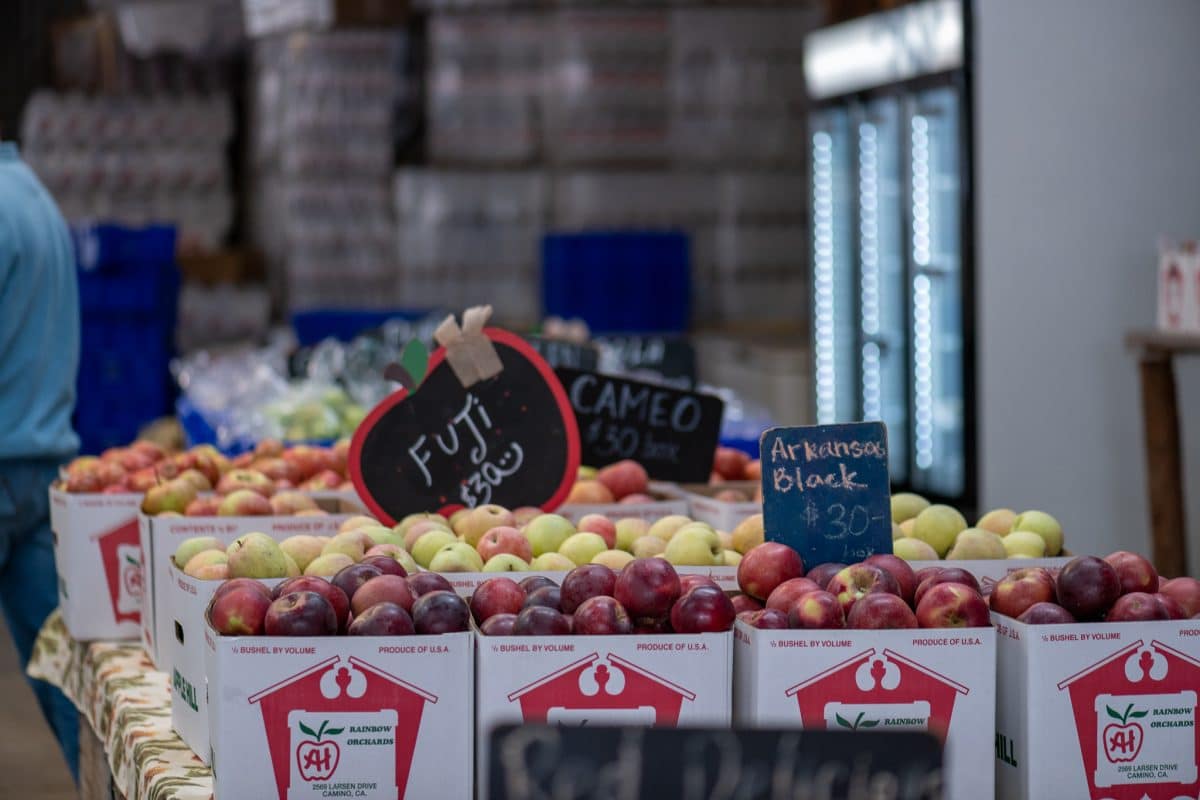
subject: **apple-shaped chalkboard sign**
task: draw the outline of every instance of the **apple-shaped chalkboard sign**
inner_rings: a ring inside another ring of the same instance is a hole
[[[578,428],[569,400],[551,368],[524,339],[503,330],[483,327],[477,316],[474,331],[465,314],[463,332],[450,320],[451,336],[438,336],[443,345],[430,356],[427,375],[416,390],[401,389],[386,398],[364,420],[353,437],[348,460],[351,477],[360,496],[373,513],[390,524],[411,513],[449,510],[492,503],[511,508],[531,505],[553,510],[565,500],[578,471],[580,452]],[[492,368],[471,375],[480,354],[491,360]]]

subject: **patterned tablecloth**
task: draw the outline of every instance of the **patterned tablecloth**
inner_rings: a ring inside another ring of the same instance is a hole
[[[79,709],[104,745],[115,786],[130,800],[211,800],[213,793],[211,773],[171,728],[169,676],[155,669],[138,642],[78,642],[71,638],[57,610],[46,622],[39,635],[27,673],[60,687]]]

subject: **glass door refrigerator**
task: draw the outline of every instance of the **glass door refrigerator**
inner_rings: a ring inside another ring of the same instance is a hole
[[[909,6],[818,31],[806,39],[806,76],[815,111],[811,114],[812,302],[815,404],[818,423],[881,419],[888,425],[892,487],[970,508],[975,501],[972,311],[967,76],[963,68],[963,10],[959,3],[939,0]],[[884,53],[872,65],[869,53]]]

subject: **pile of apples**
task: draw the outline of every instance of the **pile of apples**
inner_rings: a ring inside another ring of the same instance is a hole
[[[229,460],[213,449],[202,446],[163,461],[154,470],[155,482],[146,489],[142,505],[143,512],[152,515],[209,516],[259,516],[327,513],[303,492],[353,489],[345,474],[349,442],[344,440],[329,448],[306,445],[285,448],[276,440],[262,440],[254,451]]]
[[[1003,508],[990,511],[979,518],[974,527],[969,527],[963,515],[951,506],[931,503],[919,495],[911,493],[899,493],[891,496],[891,509],[893,524],[893,553],[909,561],[999,559],[1056,557],[1062,552],[1064,539],[1062,527],[1056,519],[1048,513],[1032,510],[1018,514],[1011,509]]]
[[[331,578],[301,576],[282,581],[272,589],[255,579],[237,578],[228,581],[216,590],[206,612],[207,620],[219,634],[231,636],[331,636],[335,635],[368,636],[434,635],[470,630],[470,612],[465,601],[453,592],[445,578],[429,572],[409,576],[397,562],[386,559],[371,559],[344,568]]]
[[[825,563],[806,571],[799,553],[782,543],[767,542],[748,551],[738,567],[737,579],[743,594],[732,598],[739,619],[759,629],[877,629],[989,627],[989,607],[974,576],[962,569],[947,567],[927,567],[915,572],[904,559],[888,554],[875,555],[858,564]]]
[[[1200,580],[1186,576],[1163,581],[1147,559],[1127,551],[1117,551],[1102,559],[1091,556],[1076,557],[1057,572],[1042,568],[1027,568],[1014,571],[996,583],[989,598],[990,607],[994,611],[1027,624],[1068,624],[1078,622],[1136,622],[1200,618]]]
[[[583,466],[579,468],[576,480],[564,504],[610,504],[617,503],[628,504],[653,502],[657,499],[649,493],[649,476],[643,466],[635,460],[626,459],[599,469]]]
[[[519,583],[507,577],[490,578],[478,586],[470,599],[470,610],[482,634],[492,636],[612,635],[677,633],[689,634],[727,631],[732,627],[736,613],[732,601],[708,576],[680,575],[663,558],[642,558],[633,560],[617,571],[598,564],[586,564],[569,571],[560,585],[543,576],[528,576]]]
[[[373,559],[381,558],[398,564],[409,573],[417,573],[418,567],[411,556],[401,545],[404,539],[392,529],[367,516],[356,516],[344,521],[335,536],[295,535],[278,542],[263,532],[250,532],[240,537],[227,547],[214,537],[194,537],[182,541],[173,556],[174,564],[186,575],[201,580],[224,580],[232,578],[271,579],[301,576],[332,576],[348,566],[359,563],[377,563]]]
[[[214,448],[196,448],[188,453],[171,456],[160,446],[150,441],[138,440],[126,447],[109,448],[97,456],[81,456],[74,459],[65,467],[59,487],[68,493],[140,493],[160,483],[159,471],[177,474],[193,465],[187,459],[222,457]]]

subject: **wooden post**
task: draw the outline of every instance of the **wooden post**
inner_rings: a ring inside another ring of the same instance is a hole
[[[1187,574],[1186,540],[1181,452],[1176,389],[1171,352],[1147,347],[1140,356],[1140,372],[1152,548],[1154,565],[1166,578]]]

